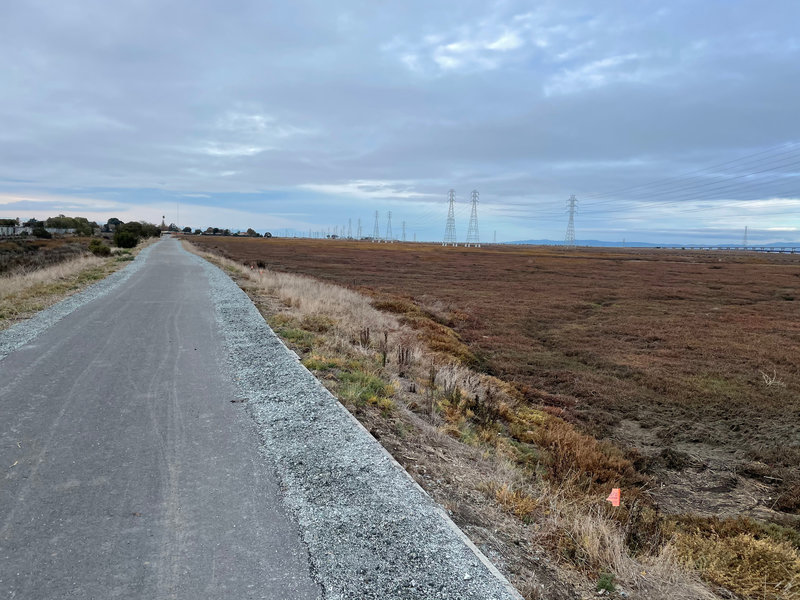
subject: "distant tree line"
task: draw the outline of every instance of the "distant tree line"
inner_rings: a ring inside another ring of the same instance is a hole
[[[182,233],[192,235],[209,235],[228,236],[266,238],[271,238],[272,234],[266,231],[263,235],[251,228],[248,228],[245,233],[240,231],[232,232],[230,229],[226,229],[214,227],[209,227],[204,230],[198,228],[194,229],[191,227],[187,226],[180,230],[176,228],[172,229],[172,224],[170,227],[170,231],[182,231]]]
[[[114,245],[124,248],[132,248],[142,239],[161,236],[162,231],[181,232],[185,234],[231,236],[263,238],[271,238],[272,234],[268,232],[262,234],[249,227],[245,232],[239,231],[233,232],[229,229],[210,227],[204,230],[196,229],[186,226],[181,229],[173,223],[168,226],[164,225],[158,226],[150,223],[132,221],[126,223],[117,218],[112,217],[102,226],[83,217],[68,217],[64,215],[59,215],[42,221],[35,219],[30,219],[22,224],[19,219],[0,218],[0,227],[9,228],[26,228],[23,232],[16,235],[31,235],[41,238],[51,238],[53,230],[62,230],[55,233],[68,232],[80,236],[92,236],[99,232],[113,236]]]
[[[209,227],[205,230],[197,229],[193,231],[194,235],[213,235],[228,236],[268,238],[272,237],[271,232],[266,232],[262,235],[250,227],[244,232],[238,231],[234,233],[229,229],[225,229],[214,227]],[[183,229],[184,233],[192,233],[190,226]]]
[[[151,223],[133,221],[126,223],[116,218],[110,218],[102,227],[95,222],[83,217],[68,217],[61,214],[43,221],[34,218],[22,223],[19,218],[13,219],[5,218],[0,220],[0,227],[22,229],[15,234],[23,236],[31,235],[38,238],[47,239],[51,238],[54,233],[69,233],[78,236],[90,237],[98,233],[112,234],[114,243],[117,247],[128,248],[134,247],[141,239],[161,236],[161,228]],[[92,251],[103,252],[95,242]]]

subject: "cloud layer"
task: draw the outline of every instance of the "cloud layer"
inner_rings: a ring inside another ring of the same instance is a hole
[[[800,94],[800,4],[786,0],[765,4],[708,0],[699,11],[697,3],[561,2],[476,2],[337,3],[184,0],[113,3],[91,0],[59,3],[32,1],[3,6],[0,24],[0,208],[3,215],[27,217],[49,211],[97,214],[99,219],[124,214],[154,220],[169,212],[190,225],[324,230],[360,218],[371,227],[377,209],[384,229],[387,210],[423,240],[442,237],[448,188],[459,192],[459,229],[465,233],[470,190],[481,191],[481,229],[487,239],[497,229],[499,239],[562,238],[566,223],[564,201],[573,193],[579,196],[578,237],[696,242],[704,230],[738,238],[745,225],[766,239],[796,239],[800,210],[798,185],[800,149],[785,143],[800,139],[795,100]],[[698,168],[727,162],[727,166],[692,175]],[[748,158],[762,151],[763,165]]]

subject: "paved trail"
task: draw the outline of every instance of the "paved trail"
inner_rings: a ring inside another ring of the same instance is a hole
[[[175,599],[316,598],[319,591],[310,578],[307,554],[294,525],[283,510],[276,483],[261,458],[255,427],[236,400],[236,389],[222,371],[224,349],[214,320],[208,280],[200,266],[171,242],[155,245],[144,266],[109,294],[81,307],[0,362],[0,599],[101,599],[120,598]]]

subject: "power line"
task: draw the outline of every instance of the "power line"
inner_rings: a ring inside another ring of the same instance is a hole
[[[774,147],[735,159],[714,164],[695,170],[684,173],[683,176],[688,176],[696,174],[706,173],[712,169],[743,162],[745,166],[748,162],[748,159],[770,153],[778,150],[778,152],[773,158],[798,151],[798,143],[794,142],[786,142]],[[633,189],[648,188],[675,181],[676,177],[670,177],[625,187],[606,192],[584,195],[584,200],[619,195],[620,193],[629,191]],[[787,146],[790,146],[787,150],[781,150]],[[760,164],[764,160],[760,160],[755,163]]]
[[[655,208],[672,206],[681,207],[689,200],[699,201],[717,199],[723,194],[730,191],[736,191],[740,195],[744,192],[762,189],[769,183],[762,180],[746,182],[738,181],[744,178],[771,172],[779,168],[800,165],[800,160],[787,163],[780,163],[765,169],[728,177],[696,186],[685,186],[675,189],[670,189],[659,192],[652,192],[649,197],[663,195],[670,192],[671,196],[664,199],[641,202],[634,200],[620,200],[592,202],[586,205],[583,212],[590,214],[605,214],[617,212],[626,212],[633,209]],[[559,213],[552,212],[545,212],[529,218],[557,217]],[[725,203],[716,202],[715,206],[720,207],[726,204],[746,202],[745,200],[729,200]],[[681,208],[685,212],[694,212],[693,207]],[[598,207],[609,203],[614,203],[611,207]],[[758,199],[763,199],[764,194],[759,194]],[[794,192],[792,188],[788,193]]]
[[[704,191],[713,191],[717,193],[722,190],[735,189],[741,189],[742,183],[730,183],[745,178],[772,172],[782,168],[793,167],[800,165],[800,161],[797,157],[793,157],[792,161],[775,164],[767,168],[736,175],[725,177],[718,177],[717,180],[694,184],[687,184],[683,183],[678,186],[648,193],[646,197],[662,196],[677,193],[686,192],[690,196],[696,195],[695,190],[710,188]],[[612,202],[618,202],[618,200],[607,200],[603,201],[593,202],[592,206]],[[762,182],[755,181],[748,184],[750,185],[761,185]]]

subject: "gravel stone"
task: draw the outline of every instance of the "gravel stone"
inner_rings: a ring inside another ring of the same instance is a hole
[[[77,293],[41,311],[29,319],[16,324],[0,333],[0,360],[21,346],[31,341],[46,329],[85,304],[110,292],[139,270],[146,260],[152,246],[148,246],[137,255],[134,261],[100,281]]]
[[[221,270],[196,255],[209,277],[218,325],[226,343],[229,372],[247,401],[247,409],[258,426],[266,459],[274,468],[283,489],[288,509],[297,521],[311,558],[313,575],[323,589],[324,599],[336,599],[522,600],[520,595],[438,506],[373,437],[299,361],[297,355],[285,347],[244,292]]]

